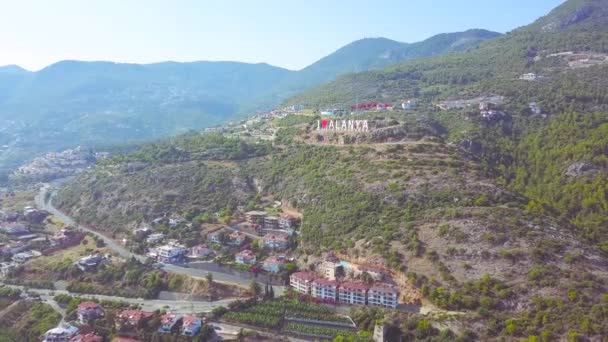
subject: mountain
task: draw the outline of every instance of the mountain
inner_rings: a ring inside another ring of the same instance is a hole
[[[439,34],[420,42],[412,43],[403,43],[385,38],[367,38],[356,41],[349,44],[305,68],[292,74],[285,80],[272,89],[263,97],[260,103],[275,103],[286,97],[303,91],[311,87],[331,80],[340,75],[382,68],[397,63],[418,58],[423,58],[441,54],[460,52],[477,47],[481,42],[499,37],[500,33],[479,29],[473,29],[462,32]]]
[[[0,151],[0,165],[11,166],[40,152],[83,144],[90,145],[153,139],[203,127],[210,127],[261,109],[270,109],[291,95],[345,73],[376,68],[407,59],[464,50],[499,34],[481,30],[435,36],[420,43],[406,44],[384,39],[367,39],[355,42],[301,71],[292,71],[264,64],[252,64],[232,62],[201,62],[183,63],[169,62],[143,65],[100,62],[62,61],[35,72],[28,72],[16,66],[0,67],[0,141],[15,142],[8,151]]]
[[[347,120],[370,120],[370,132],[324,134],[315,130],[319,116],[293,116],[262,124],[278,129],[274,144],[250,138],[256,135],[236,127],[228,128],[226,134],[192,134],[145,146],[131,154],[122,155],[70,182],[59,194],[55,203],[83,222],[120,235],[162,214],[209,218],[215,215],[227,222],[239,209],[264,209],[263,201],[280,200],[284,209],[304,214],[293,256],[304,269],[313,268],[327,250],[350,262],[372,262],[389,268],[406,302],[421,305],[426,315],[361,309],[356,323],[383,320],[398,340],[479,341],[523,340],[530,341],[594,341],[608,335],[608,114],[608,0],[570,0],[539,20],[465,52],[402,63],[380,70],[351,74],[293,98],[286,103],[307,103],[317,108],[338,104],[349,106],[357,97],[362,101],[396,101],[417,97],[417,110],[357,112]],[[496,113],[480,112],[480,103],[493,100]],[[535,73],[540,77],[520,79],[522,73]]]
[[[0,73],[27,73],[28,71],[24,69],[19,66],[15,65],[8,65],[4,66],[0,66]]]

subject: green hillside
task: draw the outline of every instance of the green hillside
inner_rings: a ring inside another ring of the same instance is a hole
[[[257,111],[271,109],[287,97],[346,73],[377,68],[408,59],[464,50],[499,34],[482,30],[472,30],[464,32],[439,35],[419,43],[407,44],[380,38],[356,41],[300,71],[292,71],[264,64],[251,64],[231,62],[201,62],[183,63],[169,62],[145,65],[96,62],[62,61],[36,72],[28,72],[16,66],[0,67],[0,139],[16,143],[9,149],[0,151],[0,173],[39,153],[75,146],[81,144],[92,146],[100,144],[123,143],[127,141],[144,141],[185,132],[189,130],[215,126]]]

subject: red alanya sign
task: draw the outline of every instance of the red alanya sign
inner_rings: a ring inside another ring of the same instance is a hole
[[[361,132],[365,132],[369,131],[368,120],[332,120],[325,119],[321,120],[317,120],[317,130],[324,131],[346,131]]]

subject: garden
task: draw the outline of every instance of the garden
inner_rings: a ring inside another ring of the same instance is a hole
[[[324,336],[334,337],[340,335],[352,333],[356,328],[351,319],[345,316],[338,315],[330,308],[322,305],[311,303],[297,299],[278,299],[280,300],[256,301],[244,301],[230,307],[230,311],[223,314],[222,318],[228,321],[237,323],[248,324],[263,328],[300,334]]]

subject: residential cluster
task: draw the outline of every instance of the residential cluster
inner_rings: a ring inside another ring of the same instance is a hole
[[[339,260],[333,253],[328,253],[317,268],[318,273],[309,271],[293,273],[290,277],[290,286],[296,291],[302,294],[307,295],[324,302],[358,305],[369,305],[395,309],[398,305],[399,293],[397,288],[384,281],[388,276],[388,272],[381,267],[373,265],[357,265]],[[358,281],[356,279],[366,278]]]
[[[105,152],[96,152],[80,147],[74,149],[70,149],[60,152],[50,152],[43,156],[36,158],[29,163],[18,168],[11,177],[26,178],[29,180],[37,180],[42,181],[70,176],[84,171],[96,162],[97,160],[106,158],[109,154]]]
[[[73,230],[65,229],[58,231],[52,236],[38,228],[36,230],[31,227],[38,227],[50,213],[27,206],[21,212],[17,212],[4,214],[0,221],[0,255],[5,261],[0,263],[0,276],[6,276],[19,265],[44,254],[48,254],[60,249],[67,248],[79,244],[84,237],[84,234]]]
[[[58,327],[48,330],[43,337],[43,342],[76,342],[103,341],[102,337],[92,332],[90,327],[94,326],[94,322],[106,316],[106,310],[98,303],[91,301],[80,302],[75,311],[77,321],[72,323],[63,323]],[[132,337],[140,330],[144,328],[156,314],[138,309],[127,308],[118,311],[113,314],[114,319],[113,324],[123,337],[116,337],[112,342],[144,342]],[[158,327],[156,331],[160,334],[179,334],[188,337],[193,337],[199,332],[205,323],[204,320],[193,314],[183,315],[169,312],[164,314],[160,315]]]
[[[203,226],[202,240],[194,245],[188,245],[179,239],[170,239],[169,236],[177,236],[166,231],[179,227],[191,227],[191,223],[179,218],[168,219],[160,218],[153,220],[150,227],[141,227],[133,230],[133,237],[140,241],[145,242],[147,256],[158,262],[178,264],[222,258],[222,262],[227,262],[226,257],[230,255],[234,264],[245,268],[259,267],[263,270],[270,273],[280,273],[288,261],[285,252],[290,248],[299,220],[296,216],[285,214],[279,214],[280,202],[270,202],[270,206],[277,214],[271,215],[266,211],[256,210],[244,212],[244,208],[238,208],[237,218],[228,224],[207,224]],[[159,225],[162,229],[154,229]],[[263,249],[264,253],[260,254]]]

